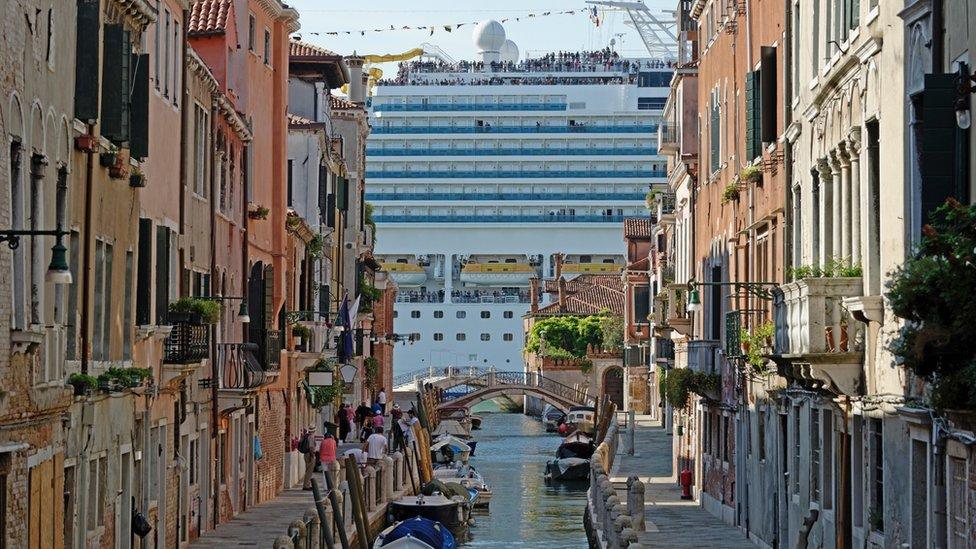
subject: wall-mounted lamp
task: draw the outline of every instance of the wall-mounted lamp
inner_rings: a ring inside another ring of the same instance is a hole
[[[20,244],[20,237],[25,236],[56,236],[56,243],[52,248],[52,258],[45,276],[45,280],[50,283],[63,285],[72,283],[72,278],[69,268],[66,254],[67,250],[62,241],[62,237],[69,232],[58,229],[56,230],[6,230],[0,231],[0,242],[7,242],[9,249],[17,249]]]
[[[976,92],[976,88],[973,84],[976,80],[976,74],[970,74],[968,64],[964,63],[959,63],[957,81],[958,91],[954,106],[955,110],[957,126],[961,129],[966,130],[970,128],[972,123],[971,108],[971,94]]]

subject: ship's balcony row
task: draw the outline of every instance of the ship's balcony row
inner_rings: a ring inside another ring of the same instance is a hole
[[[405,156],[409,157],[418,156],[579,156],[646,155],[652,156],[658,154],[657,148],[652,146],[640,147],[601,147],[591,148],[585,147],[577,148],[573,147],[563,148],[558,147],[548,148],[431,148],[386,148],[374,146],[368,146],[366,150],[368,156]]]
[[[417,103],[413,104],[397,103],[384,103],[373,99],[372,110],[376,112],[449,112],[492,111],[565,111],[568,107],[567,103],[453,103]]]
[[[622,223],[626,215],[570,215],[550,214],[534,215],[530,214],[518,215],[474,215],[470,214],[462,215],[436,215],[414,214],[409,215],[389,214],[382,214],[374,216],[376,223]]]
[[[568,193],[448,193],[426,192],[371,192],[366,194],[366,199],[370,201],[434,201],[438,200],[451,201],[490,201],[505,200],[509,201],[562,200],[596,200],[619,201],[639,201],[644,200],[645,196],[643,192],[628,193],[624,192],[616,193],[590,193],[586,192]]]
[[[583,134],[594,134],[635,133],[651,135],[657,132],[657,124],[633,125],[585,125],[581,124],[571,125],[513,125],[509,126],[497,125],[479,125],[467,126],[445,125],[441,126],[433,125],[417,126],[395,125],[377,125],[371,129],[371,134],[521,134],[566,134],[570,133]]]
[[[584,170],[552,170],[548,171],[532,170],[503,170],[481,171],[451,170],[436,170],[414,171],[396,170],[368,171],[367,178],[486,178],[494,179],[499,178],[630,178],[638,177],[647,178],[663,178],[667,176],[666,170]]]

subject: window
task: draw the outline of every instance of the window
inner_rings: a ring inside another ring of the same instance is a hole
[[[870,462],[871,468],[870,472],[872,485],[870,489],[872,506],[869,512],[869,516],[877,518],[872,521],[872,526],[876,531],[884,532],[884,500],[883,423],[880,418],[871,418],[870,423],[871,448],[870,446],[871,458]]]
[[[822,427],[822,476],[823,482],[822,491],[823,509],[832,509],[833,483],[833,416],[831,410],[823,410]]]
[[[47,38],[46,43],[45,58],[50,68],[54,68],[54,55],[55,51],[53,42],[54,36],[54,29],[53,8],[48,8],[47,17]]]
[[[203,197],[207,196],[207,176],[209,121],[209,115],[205,109],[199,104],[194,104],[194,193],[199,196]]]
[[[409,314],[411,314],[411,318],[416,319],[420,318],[421,316],[421,312],[418,310],[414,310]]]
[[[504,333],[503,336],[503,341],[510,342],[514,340],[514,337],[512,333]]]
[[[810,412],[810,427],[809,431],[810,435],[811,454],[810,463],[810,500],[815,501],[820,501],[820,464],[821,460],[820,425],[820,411],[812,408]]]
[[[800,67],[800,41],[801,13],[800,2],[794,2],[792,6],[792,35],[791,58],[791,64],[794,77],[794,82],[791,83],[792,88],[791,92],[793,98],[798,97],[801,84],[799,83]]]
[[[820,0],[812,1],[813,7],[812,25],[810,34],[812,46],[810,49],[811,53],[811,79],[816,78],[821,62],[819,49],[820,47]]]
[[[745,83],[745,133],[746,161],[751,162],[758,156],[762,155],[761,130],[761,92],[760,88],[761,76],[761,71],[751,71],[746,74]]]
[[[162,38],[160,21],[158,18],[154,25],[153,58],[153,75],[154,85],[157,91],[160,90],[160,48],[161,36]],[[155,10],[157,14],[160,12],[160,0],[155,0]]]
[[[490,311],[481,311],[480,316],[483,319],[488,319],[492,316],[491,315]]]
[[[456,336],[456,341],[465,341],[466,339],[466,334],[462,333],[457,333]]]
[[[433,312],[433,317],[437,319],[439,319],[443,318],[444,314],[443,311],[438,310]]]
[[[710,120],[710,172],[715,173],[720,167],[720,113],[718,95],[718,91],[714,90],[711,95]]]
[[[248,48],[250,52],[255,52],[256,40],[256,35],[255,37],[256,29],[255,17],[253,14],[249,14],[248,23]]]
[[[181,81],[181,62],[183,58],[182,49],[183,40],[180,31],[180,24],[174,20],[173,41],[174,46],[173,63],[173,78],[174,82],[173,87],[172,101],[174,105],[178,105],[180,101],[180,95],[182,90]]]
[[[436,341],[443,341],[443,333],[434,333],[433,336],[433,340]]]
[[[132,337],[133,315],[132,297],[133,275],[133,251],[127,250],[125,254],[125,275],[123,293],[123,322],[122,326],[123,334],[123,360],[130,360],[132,356]]]
[[[189,442],[189,485],[196,485],[199,480],[199,468],[200,458],[199,460],[200,444],[199,439],[194,439]]]
[[[399,314],[398,315],[398,311],[394,310],[393,314],[393,318],[398,318]]]
[[[100,527],[104,526],[104,521],[108,480],[107,469],[107,456],[102,456],[97,460],[98,464],[97,491],[98,495],[97,500],[97,525]]]
[[[269,30],[265,28],[264,33],[264,43],[263,60],[266,65],[270,65],[271,57],[271,34]]]
[[[95,252],[94,281],[94,314],[92,348],[92,358],[97,361],[109,361],[111,338],[110,303],[111,305],[113,246],[100,238],[96,239]]]
[[[514,315],[513,311],[504,311],[503,313],[503,317],[506,319],[511,319],[515,316]]]
[[[648,323],[648,317],[650,314],[650,286],[636,286],[634,290],[633,317],[633,322],[639,325]]]
[[[86,529],[90,532],[96,529],[99,522],[98,515],[100,515],[98,504],[99,497],[98,492],[98,459],[91,459],[88,463],[87,515]]]
[[[458,319],[462,319],[466,318],[466,311],[460,311],[460,310],[456,312],[456,318]]]
[[[171,273],[176,273],[174,256],[171,252],[171,231],[166,227],[156,226],[155,259],[155,300],[157,324],[166,325],[166,315],[171,295]]]
[[[968,491],[967,487],[966,460],[958,457],[949,456],[948,460],[947,477],[947,507],[949,535],[949,547],[967,547],[970,533],[967,516],[967,497]]]
[[[481,341],[486,341],[484,342],[490,341],[491,337],[489,333],[482,333],[480,336]]]

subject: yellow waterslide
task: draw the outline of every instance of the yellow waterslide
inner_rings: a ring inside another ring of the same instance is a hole
[[[397,54],[369,54],[363,56],[367,63],[373,64],[377,63],[396,62],[412,59],[420,56],[424,54],[423,48],[414,48],[405,52]],[[377,67],[370,67],[368,70],[368,93],[372,96],[372,91],[377,81],[382,78],[383,74],[382,70]],[[341,91],[348,95],[348,83],[342,86]]]

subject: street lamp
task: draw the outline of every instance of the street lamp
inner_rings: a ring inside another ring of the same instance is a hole
[[[249,311],[246,297],[240,296],[227,296],[215,295],[213,296],[202,296],[201,299],[216,301],[222,301],[241,300],[241,303],[237,317],[240,322],[245,323],[250,323]]]
[[[0,231],[0,242],[7,242],[8,247],[13,250],[19,248],[21,236],[56,236],[56,242],[52,249],[52,258],[45,276],[45,281],[55,284],[63,285],[72,283],[72,276],[70,272],[66,256],[67,250],[62,241],[62,237],[69,232],[57,229],[55,230],[6,230]]]
[[[976,76],[970,74],[968,64],[964,63],[959,63],[958,70],[957,84],[958,88],[957,93],[957,97],[954,106],[956,117],[957,126],[962,130],[966,130],[970,128],[972,123],[971,110],[971,94],[976,92],[976,87],[972,84],[976,80]]]
[[[688,312],[698,312],[701,308],[701,304],[699,292],[697,289],[690,289],[688,293],[689,293],[689,297],[687,307]]]

